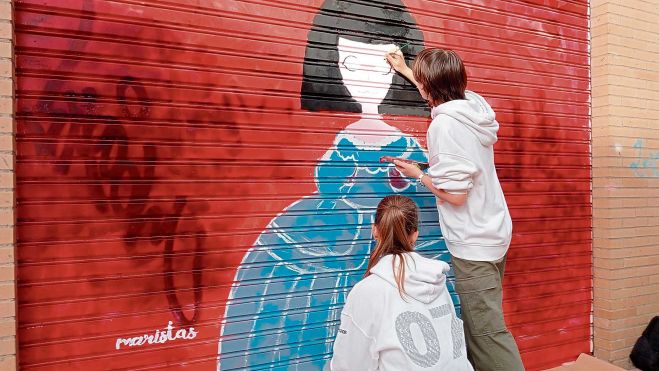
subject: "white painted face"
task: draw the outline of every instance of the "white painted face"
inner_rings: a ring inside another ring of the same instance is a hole
[[[344,85],[354,99],[362,105],[364,112],[371,111],[373,106],[377,107],[384,99],[390,87],[395,72],[385,59],[385,54],[396,48],[395,44],[383,44],[383,45],[363,43],[339,37],[338,42],[339,66]]]

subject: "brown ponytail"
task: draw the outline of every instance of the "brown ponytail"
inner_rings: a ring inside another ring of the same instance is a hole
[[[395,263],[396,259],[392,259],[392,267],[398,288],[402,297],[404,292],[405,263],[403,254],[414,250],[414,243],[411,239],[411,235],[418,230],[418,209],[416,203],[407,197],[398,195],[392,195],[382,199],[378,205],[375,217],[375,226],[378,232],[378,238],[375,247],[371,253],[365,276],[366,277],[371,274],[371,270],[383,256],[391,254],[398,258],[398,270],[395,269]]]

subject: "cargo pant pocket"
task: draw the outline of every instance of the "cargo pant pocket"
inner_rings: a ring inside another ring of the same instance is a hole
[[[471,277],[464,279],[456,279],[455,286],[457,292],[460,298],[462,311],[462,319],[468,327],[472,336],[479,336],[497,333],[502,331],[506,331],[506,327],[503,316],[502,309],[502,291],[499,274],[494,273],[485,276],[475,277]]]

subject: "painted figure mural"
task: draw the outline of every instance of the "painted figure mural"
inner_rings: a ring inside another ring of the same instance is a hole
[[[236,274],[221,328],[218,362],[218,371],[268,366],[277,369],[321,370],[329,359],[343,304],[350,289],[363,275],[371,249],[371,228],[375,207],[381,198],[390,194],[403,194],[413,198],[421,210],[421,228],[417,251],[429,256],[448,261],[448,255],[441,239],[434,197],[418,183],[401,177],[392,165],[378,162],[381,156],[394,156],[427,162],[426,154],[417,140],[387,123],[385,115],[427,116],[427,106],[414,87],[395,73],[383,58],[385,53],[400,49],[410,61],[423,47],[423,36],[400,0],[391,0],[369,6],[334,0],[328,0],[322,6],[308,35],[301,92],[302,108],[311,111],[359,112],[360,117],[337,134],[332,145],[317,163],[314,176],[317,192],[294,202],[273,219],[246,254]]]
[[[588,1],[478,1],[384,0],[170,1],[21,0],[12,3],[15,125],[5,117],[5,138],[14,135],[15,250],[5,246],[5,259],[15,260],[16,357],[19,369],[322,370],[327,367],[347,293],[363,275],[372,247],[371,225],[377,202],[390,193],[412,197],[420,208],[420,253],[447,262],[434,197],[413,179],[402,178],[391,164],[379,162],[381,155],[423,160],[429,110],[414,86],[392,71],[382,54],[400,49],[409,63],[427,45],[458,50],[469,67],[470,88],[483,94],[497,112],[501,136],[496,148],[497,167],[516,230],[506,271],[504,303],[507,325],[514,334],[527,369],[547,369],[575,359],[591,347],[592,277],[592,244],[589,7]],[[656,155],[641,137],[627,163],[629,177],[653,178]],[[455,304],[452,274],[447,283]]]

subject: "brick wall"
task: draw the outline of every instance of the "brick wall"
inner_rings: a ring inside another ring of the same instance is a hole
[[[13,112],[14,108],[13,93],[14,86],[13,75],[13,36],[12,5],[11,1],[0,1],[0,370],[16,370],[16,318],[14,254],[14,135]]]
[[[659,0],[591,0],[592,42],[592,90],[594,250],[594,351],[596,356],[626,368],[632,367],[628,357],[632,346],[652,316],[659,314],[659,168],[659,71]]]

